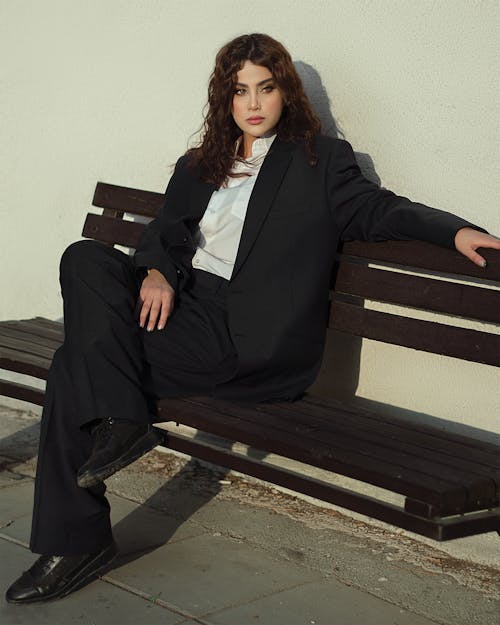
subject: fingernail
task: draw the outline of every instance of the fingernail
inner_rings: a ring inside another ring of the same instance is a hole
[[[147,327],[147,332],[150,332],[154,329],[152,327]]]
[[[158,330],[161,330],[165,327],[163,325],[158,325]]]
[[[482,268],[485,268],[487,265],[486,259],[485,261],[484,259],[481,263]]]

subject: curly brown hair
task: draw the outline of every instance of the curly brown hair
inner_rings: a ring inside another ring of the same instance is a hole
[[[282,114],[276,130],[279,138],[288,141],[303,143],[309,161],[313,166],[317,161],[313,149],[313,137],[321,132],[321,124],[317,116],[313,112],[289,53],[281,43],[265,34],[254,33],[237,37],[225,45],[217,54],[214,69],[209,82],[207,111],[202,129],[201,145],[188,151],[194,164],[200,168],[202,179],[219,187],[223,184],[234,162],[235,141],[242,133],[232,118],[232,103],[238,72],[247,60],[253,63],[267,68],[271,72],[282,95],[284,104]]]

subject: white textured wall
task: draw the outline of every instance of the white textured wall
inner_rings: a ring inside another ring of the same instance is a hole
[[[78,237],[97,180],[163,191],[170,174],[169,167],[186,148],[188,137],[199,128],[214,54],[228,39],[245,32],[264,31],[283,41],[296,59],[318,71],[338,124],[357,151],[370,154],[383,185],[427,204],[451,210],[500,234],[500,137],[498,115],[500,65],[498,59],[500,3],[496,0],[426,0],[330,1],[256,0],[246,5],[227,0],[213,2],[160,0],[3,0],[0,6],[3,109],[2,118],[2,184],[1,211],[2,259],[0,319],[43,315],[54,318],[62,316],[57,279],[58,258],[67,244]],[[491,368],[414,353],[368,342],[363,347],[358,394],[367,399],[498,431],[498,372]]]

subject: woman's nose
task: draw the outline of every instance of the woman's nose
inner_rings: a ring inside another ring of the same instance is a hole
[[[256,95],[252,95],[249,100],[248,106],[249,110],[259,110],[260,108],[260,104],[257,96]]]

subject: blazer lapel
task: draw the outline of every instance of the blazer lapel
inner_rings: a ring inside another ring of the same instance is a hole
[[[291,161],[294,145],[280,140],[276,137],[261,167],[254,187],[250,197],[238,250],[232,275],[232,280],[243,264],[252,248],[272,204]]]

